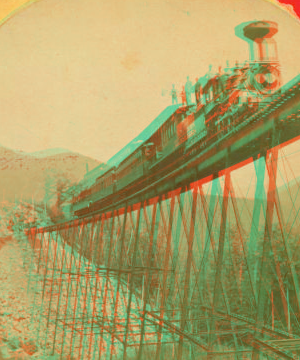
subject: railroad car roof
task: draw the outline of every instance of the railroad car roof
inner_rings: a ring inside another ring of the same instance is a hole
[[[106,168],[105,171],[102,172],[96,179],[96,181],[100,181],[98,180],[105,176],[109,174],[107,173],[109,173],[115,170],[115,168],[113,165],[112,167]]]
[[[103,174],[108,170],[111,169],[104,163],[101,164],[97,166],[96,167],[85,174],[83,180],[85,183],[89,183],[89,182],[93,183],[97,177]]]
[[[110,166],[118,166],[122,161],[136,150],[140,146],[152,136],[163,124],[165,122],[173,115],[180,106],[181,105],[171,105],[164,109],[145,129],[135,138],[116,154],[106,163]]]

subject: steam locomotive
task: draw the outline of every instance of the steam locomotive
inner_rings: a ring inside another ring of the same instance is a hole
[[[228,66],[222,71],[220,67],[217,73],[208,72],[198,80],[197,86],[196,103],[186,106],[170,106],[167,110],[167,116],[152,129],[147,129],[146,134],[142,139],[136,142],[134,147],[127,151],[104,172],[98,176],[92,185],[71,200],[71,212],[78,216],[85,214],[92,208],[94,204],[115,193],[125,191],[140,182],[151,174],[159,173],[174,161],[181,161],[196,148],[204,148],[218,141],[227,134],[235,130],[236,126],[268,103],[280,92],[281,80],[279,63],[277,59],[276,43],[272,37],[277,31],[277,24],[269,21],[258,21],[239,25],[236,29],[237,35],[244,39],[246,38],[250,46],[250,59],[241,64],[236,63],[232,68]]]

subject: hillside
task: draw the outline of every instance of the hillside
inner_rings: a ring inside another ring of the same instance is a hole
[[[48,149],[34,152],[28,153],[30,155],[38,158],[42,158],[50,156],[62,154],[66,153],[70,153],[70,151],[66,149],[62,148],[54,148],[52,149]]]
[[[300,225],[299,208],[300,210],[300,178],[298,177],[291,181],[287,184],[278,188],[278,193],[280,201],[281,209],[284,219],[284,223],[287,227],[288,230],[293,228],[293,232],[298,232]]]
[[[55,191],[57,182],[63,182],[71,184],[82,179],[86,171],[86,166],[90,170],[99,165],[100,162],[91,158],[66,150],[63,152],[54,151],[55,155],[46,155],[51,153],[51,149],[41,155],[28,154],[24,152],[16,151],[0,146],[0,200],[13,201],[16,199],[24,199],[37,201],[41,201],[46,198],[49,198],[49,191]]]

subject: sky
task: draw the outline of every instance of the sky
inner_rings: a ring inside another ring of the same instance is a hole
[[[0,28],[1,59],[0,64],[1,85],[0,90],[0,116],[1,120],[0,145],[29,152],[53,148],[64,148],[92,157],[101,161],[106,161],[136,136],[167,106],[171,104],[171,98],[168,93],[174,83],[178,90],[185,83],[187,75],[193,80],[204,75],[211,63],[215,71],[221,66],[225,67],[227,59],[232,66],[236,60],[241,62],[248,59],[248,44],[235,36],[234,28],[242,22],[253,20],[272,20],[278,23],[279,31],[276,36],[284,83],[300,73],[300,25],[297,19],[274,4],[274,0],[150,0],[112,0],[108,1],[90,0],[43,0],[35,1],[1,0],[0,17],[5,20]],[[24,3],[31,4],[20,11],[15,11]]]

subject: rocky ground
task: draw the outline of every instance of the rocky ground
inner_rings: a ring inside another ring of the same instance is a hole
[[[28,274],[25,270],[29,267],[28,260],[24,254],[25,248],[21,246],[19,242],[12,236],[7,236],[0,239],[1,243],[0,254],[0,304],[0,335],[2,340],[1,347],[2,357],[10,359],[19,358],[27,358],[31,357],[37,359],[39,358],[39,351],[34,341],[36,328],[36,324],[31,323],[31,318],[33,314],[33,299],[27,291],[28,283]]]
[[[59,359],[59,356],[51,355],[43,356],[43,352],[44,344],[36,338],[38,327],[40,323],[40,312],[41,290],[32,286],[36,283],[30,274],[32,254],[32,251],[23,230],[23,228],[26,222],[33,221],[38,219],[37,224],[46,222],[42,220],[41,211],[38,211],[28,204],[11,204],[7,203],[2,205],[2,209],[0,213],[0,360],[5,359]],[[49,354],[49,348],[46,352]]]

